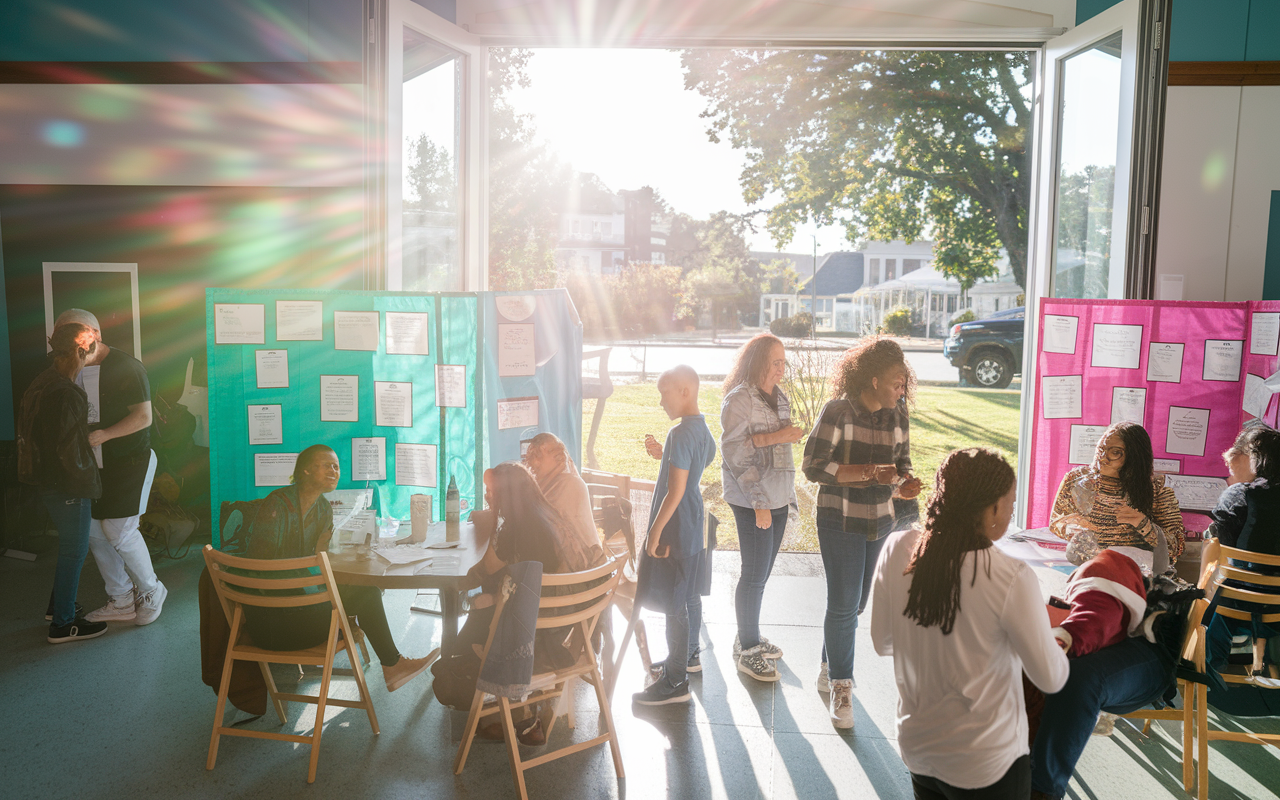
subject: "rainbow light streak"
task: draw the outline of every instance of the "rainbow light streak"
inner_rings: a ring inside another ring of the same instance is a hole
[[[83,126],[76,122],[65,120],[49,120],[41,126],[41,136],[46,143],[54,147],[63,148],[79,147],[84,142],[85,134]]]

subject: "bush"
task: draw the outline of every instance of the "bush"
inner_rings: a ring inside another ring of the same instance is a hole
[[[770,332],[779,337],[790,338],[809,337],[813,331],[813,318],[809,312],[800,312],[792,316],[773,320],[770,324]]]
[[[976,316],[972,309],[966,309],[951,318],[950,323],[952,325],[960,324],[975,321],[977,317]]]
[[[905,306],[897,306],[887,311],[881,322],[881,328],[883,332],[891,336],[907,337],[911,335],[912,327],[912,318],[911,309]]]

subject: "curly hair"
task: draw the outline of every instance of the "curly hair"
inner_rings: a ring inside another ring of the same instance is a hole
[[[1248,430],[1245,434],[1245,449],[1249,456],[1252,468],[1257,478],[1264,478],[1272,485],[1276,485],[1280,480],[1280,433],[1270,427],[1261,426]]]
[[[1150,436],[1142,425],[1132,422],[1120,422],[1109,426],[1099,438],[1097,453],[1100,454],[1108,438],[1113,435],[1119,436],[1125,448],[1125,461],[1119,472],[1118,478],[1122,488],[1134,508],[1149,517],[1154,517],[1154,488],[1153,481],[1154,469],[1153,452]],[[1098,458],[1096,453],[1092,468],[1099,469]]]
[[[960,610],[961,570],[967,552],[985,550],[993,543],[982,528],[982,511],[1000,500],[1015,483],[1015,472],[999,453],[984,447],[952,451],[941,463],[935,477],[935,491],[928,505],[924,528],[916,543],[904,574],[913,575],[904,614],[923,627],[940,626],[944,636],[952,631],[956,616]],[[976,582],[978,564],[975,557],[971,585]],[[989,577],[990,562],[988,558],[987,567]]]
[[[862,391],[872,388],[872,379],[884,376],[891,368],[900,367],[906,370],[906,385],[903,397],[908,405],[913,405],[917,386],[916,376],[898,343],[889,337],[865,337],[843,353],[835,367],[831,379],[832,397],[856,398]]]
[[[745,383],[758,385],[769,369],[769,354],[775,344],[786,347],[778,337],[770,333],[760,333],[748,340],[737,352],[723,384],[723,392],[726,394],[738,385]]]

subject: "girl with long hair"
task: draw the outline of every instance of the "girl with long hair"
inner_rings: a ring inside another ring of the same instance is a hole
[[[1052,632],[1037,579],[1030,567],[992,547],[1010,525],[1015,492],[1015,473],[999,454],[981,447],[951,452],[937,470],[934,494],[928,504],[924,526],[893,534],[885,545],[874,574],[871,635],[877,653],[893,657],[898,693],[898,742],[917,798],[955,798],[980,789],[984,798],[1024,798],[1031,794],[1030,752],[1021,674],[1046,693],[1058,692],[1068,679],[1068,660]]]

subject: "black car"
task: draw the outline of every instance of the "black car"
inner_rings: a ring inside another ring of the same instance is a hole
[[[995,313],[985,319],[953,325],[944,346],[944,353],[951,363],[959,369],[961,382],[985,388],[1007,388],[1015,375],[1021,374],[1024,333],[1024,306]]]

